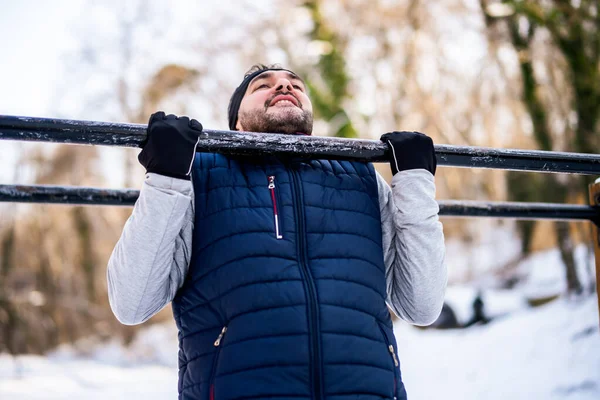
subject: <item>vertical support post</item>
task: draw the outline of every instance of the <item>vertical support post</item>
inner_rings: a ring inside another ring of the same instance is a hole
[[[596,290],[598,298],[598,302],[599,312],[600,314],[600,218],[597,218],[593,223],[594,225],[592,229],[593,235],[595,261],[596,273]],[[600,178],[593,183],[589,185],[589,202],[591,206],[600,207]]]

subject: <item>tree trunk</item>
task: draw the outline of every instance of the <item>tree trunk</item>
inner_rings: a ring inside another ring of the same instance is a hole
[[[579,295],[583,293],[583,288],[577,272],[574,256],[574,247],[570,232],[569,222],[557,221],[555,225],[562,260],[565,266],[565,273],[567,284],[568,293]]]
[[[90,303],[94,303],[96,299],[95,281],[96,267],[95,258],[93,252],[91,232],[91,223],[83,207],[75,207],[73,210],[73,216],[75,228],[79,240],[80,250],[80,261],[82,269],[84,273],[87,298]]]

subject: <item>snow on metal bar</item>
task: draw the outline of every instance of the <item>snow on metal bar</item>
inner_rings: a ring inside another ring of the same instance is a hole
[[[135,147],[140,147],[146,136],[146,125],[75,120],[40,118],[16,116],[0,116],[0,139],[61,143]]]
[[[369,162],[384,162],[388,161],[387,146],[378,140],[354,139],[313,136],[309,137],[290,135],[228,131],[205,129],[200,139],[197,151],[206,152],[216,152],[229,155],[258,156],[268,155],[289,156],[311,159],[340,159]],[[0,139],[130,147],[140,147],[146,138],[146,125],[9,116],[0,116]],[[435,145],[438,165],[471,168],[488,168],[512,170],[600,175],[600,155],[511,149],[501,149],[465,146]]]
[[[484,217],[534,219],[589,220],[597,220],[600,216],[600,208],[591,206],[545,203],[489,202],[448,200],[443,200],[439,202],[441,216],[454,217]],[[0,202],[47,203],[77,205],[104,205],[133,206],[139,195],[139,191],[130,189],[122,190],[116,190],[93,188],[38,185],[0,185]]]
[[[70,204],[71,205],[102,205],[133,206],[139,195],[139,191],[131,189],[124,189],[120,190],[79,187],[40,185],[0,185],[0,202],[35,203]]]

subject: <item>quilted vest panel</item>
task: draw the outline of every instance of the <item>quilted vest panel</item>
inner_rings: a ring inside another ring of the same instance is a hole
[[[179,399],[225,400],[242,399],[401,399],[407,398],[401,378],[391,320],[385,302],[386,288],[376,176],[372,165],[352,162],[234,158],[216,154],[199,153],[195,158],[192,174],[195,197],[195,223],[190,268],[184,284],[173,301],[174,316],[179,330]]]

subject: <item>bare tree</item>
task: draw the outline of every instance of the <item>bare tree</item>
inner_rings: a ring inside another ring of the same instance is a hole
[[[497,39],[510,43],[518,53],[522,88],[522,100],[530,117],[536,142],[541,149],[593,153],[598,144],[597,126],[600,113],[599,54],[600,20],[597,2],[589,1],[574,2],[566,1],[549,1],[542,3],[523,1],[505,1],[498,3],[480,0],[487,25]],[[564,202],[581,196],[583,186],[580,180],[551,175],[527,176],[520,174],[511,181],[512,192],[517,200]],[[559,221],[555,225],[557,241],[565,267],[569,293],[582,293],[582,285],[577,273],[574,258],[574,245],[569,224]],[[531,223],[524,227],[525,238],[531,234]],[[524,247],[528,246],[531,241],[525,240]]]

